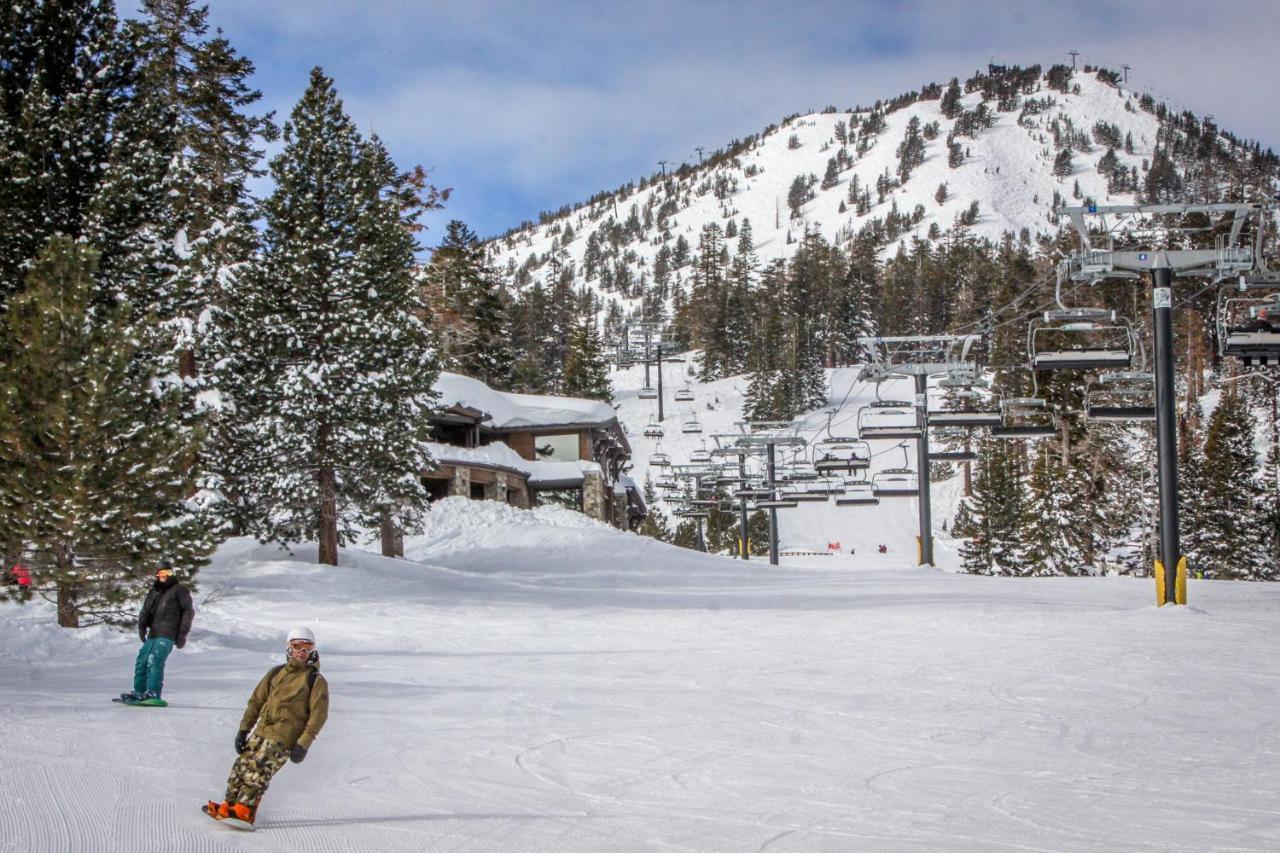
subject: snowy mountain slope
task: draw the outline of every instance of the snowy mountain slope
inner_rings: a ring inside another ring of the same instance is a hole
[[[787,560],[779,569],[672,549],[553,508],[531,512],[451,499],[436,507],[427,536],[408,542],[418,560],[393,560],[348,548],[339,567],[315,566],[313,545],[293,557],[244,539],[225,543],[205,572],[191,642],[169,659],[165,710],[120,707],[106,698],[127,687],[137,640],[125,632],[56,630],[50,605],[0,605],[0,772],[8,802],[0,814],[0,849],[33,853],[72,850],[410,851],[861,850],[1273,850],[1280,844],[1280,742],[1274,734],[1274,683],[1280,676],[1280,590],[1267,585],[1192,580],[1191,607],[1154,609],[1149,581],[1126,578],[993,579],[907,567],[896,554]],[[214,825],[198,806],[222,790],[243,705],[258,676],[280,660],[284,631],[297,622],[315,627],[331,692],[331,718],[302,765],[287,765],[271,785],[252,836]]]
[[[1090,73],[1076,73],[1069,93],[1042,87],[1021,100],[1046,103],[1039,112],[1025,115],[1018,109],[1001,113],[989,102],[992,126],[955,139],[968,153],[959,168],[949,168],[946,139],[957,122],[942,115],[940,99],[919,100],[887,114],[885,129],[869,138],[870,148],[859,156],[856,142],[843,147],[853,162],[830,188],[812,187],[816,197],[803,205],[800,218],[791,218],[786,197],[796,175],[813,175],[820,183],[830,160],[842,147],[836,136],[838,123],[856,127],[871,111],[814,113],[795,117],[755,138],[736,154],[639,187],[601,196],[596,202],[489,242],[491,259],[500,270],[526,270],[533,278],[552,255],[585,271],[588,238],[594,233],[607,251],[611,230],[635,216],[640,227],[633,240],[625,235],[614,251],[635,279],[651,276],[656,253],[683,236],[694,251],[704,225],[751,222],[759,261],[791,256],[806,228],[837,244],[850,237],[874,218],[884,219],[892,208],[905,215],[921,207],[924,216],[901,239],[926,235],[934,224],[944,231],[976,201],[980,213],[972,233],[997,240],[1005,233],[1028,229],[1032,234],[1057,231],[1051,212],[1055,191],[1069,202],[1077,182],[1082,196],[1118,203],[1133,201],[1132,193],[1108,195],[1106,178],[1095,167],[1107,149],[1090,140],[1090,151],[1075,151],[1071,176],[1056,178],[1053,172],[1056,151],[1051,129],[1056,120],[1064,133],[1068,126],[1091,140],[1093,126],[1102,121],[1132,139],[1132,154],[1119,147],[1115,156],[1124,167],[1144,171],[1157,143],[1158,119],[1138,106],[1141,98]],[[898,147],[913,117],[925,126],[937,121],[938,136],[925,142],[925,159],[903,185],[877,201],[876,179],[896,172]],[[861,216],[846,197],[855,175],[860,186],[871,190],[871,209]],[[981,92],[964,94],[961,105],[971,111],[982,102]],[[948,197],[941,205],[934,199],[940,185],[946,183]],[[572,240],[561,240],[566,226],[572,227]],[[675,212],[662,219],[663,205]],[[728,240],[731,255],[736,241]]]
[[[633,451],[631,476],[639,483],[662,476],[662,471],[648,463],[653,452],[667,453],[675,465],[687,464],[693,451],[716,448],[713,434],[738,434],[748,377],[738,376],[703,384],[687,370],[700,353],[684,353],[685,363],[663,365],[665,431],[661,440],[644,437],[645,426],[658,415],[656,401],[639,399],[638,392],[644,384],[644,366],[635,366],[610,373],[620,418]],[[879,506],[837,507],[832,499],[825,503],[802,503],[796,508],[779,511],[780,545],[785,549],[826,551],[828,543],[839,542],[844,553],[854,548],[859,554],[874,554],[878,545],[885,544],[892,553],[915,561],[919,506],[916,498],[885,498]],[[876,399],[875,384],[858,380],[858,366],[828,370],[829,406],[797,418],[797,432],[811,442],[802,457],[812,462],[818,450],[812,444],[829,435],[856,435],[858,410]],[[960,476],[951,479],[933,485],[932,512],[936,544],[935,563],[950,569],[959,565],[947,531],[960,497]],[[871,442],[873,456],[868,478],[885,468],[917,467],[915,441],[878,440]],[[881,393],[885,399],[912,399],[915,393],[910,378],[883,382]],[[693,403],[673,401],[672,393],[687,382],[694,395]],[[700,434],[685,434],[681,426],[696,416],[704,431]],[[657,509],[669,513],[672,507],[663,500]],[[651,368],[650,382],[657,384],[656,368]],[[761,464],[753,461],[751,470],[758,473]]]

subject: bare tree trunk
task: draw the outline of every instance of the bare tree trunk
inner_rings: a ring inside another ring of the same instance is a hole
[[[395,518],[390,512],[384,511],[381,517],[380,527],[382,555],[386,557],[404,557],[403,538],[403,532],[395,522]]]
[[[80,583],[67,577],[74,570],[74,560],[68,549],[58,546],[55,550],[55,564],[58,578],[57,587],[57,616],[59,627],[76,628],[80,627],[78,610]]]
[[[78,615],[78,599],[79,585],[71,582],[59,581],[57,585],[57,615],[59,627],[76,628],[80,627]]]
[[[320,486],[319,550],[318,563],[337,566],[338,560],[336,493],[336,478],[333,467],[321,467],[318,475]]]

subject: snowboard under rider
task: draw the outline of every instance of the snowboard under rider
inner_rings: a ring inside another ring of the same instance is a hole
[[[173,575],[173,565],[169,559],[163,558],[158,561],[153,584],[139,612],[138,623],[139,636],[142,643],[135,662],[133,690],[120,696],[124,702],[134,704],[160,703],[167,658],[174,648],[183,649],[195,615],[190,593]]]
[[[327,682],[319,672],[319,657],[313,632],[309,628],[301,627],[290,630],[286,642],[286,662],[269,670],[258,683],[250,698],[235,739],[235,748],[239,756],[231,769],[223,802],[209,801],[202,809],[216,820],[226,820],[242,828],[253,828],[258,807],[273,777],[289,761],[301,763],[328,717],[329,699]]]

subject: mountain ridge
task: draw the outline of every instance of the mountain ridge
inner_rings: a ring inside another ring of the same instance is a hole
[[[654,285],[679,284],[703,228],[718,225],[731,255],[743,221],[752,223],[755,254],[762,263],[792,256],[803,237],[814,231],[835,246],[844,246],[870,228],[884,257],[912,238],[935,239],[958,227],[994,243],[1011,233],[1026,238],[1056,236],[1060,224],[1054,206],[1091,199],[1104,203],[1135,203],[1160,192],[1217,201],[1264,182],[1274,187],[1278,172],[1275,154],[1218,129],[1210,119],[1172,111],[1152,98],[1126,88],[1114,72],[1089,66],[1078,73],[1066,66],[992,67],[990,74],[938,84],[865,108],[794,115],[712,155],[700,166],[683,165],[670,175],[650,177],[526,224],[486,243],[490,261],[517,290],[570,268],[586,290],[631,314]],[[913,121],[923,144],[922,155],[902,180],[902,148]],[[1169,152],[1190,149],[1208,167],[1173,167]],[[805,183],[803,199],[796,205],[797,183]]]

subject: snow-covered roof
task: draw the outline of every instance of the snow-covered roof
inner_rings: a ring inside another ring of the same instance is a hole
[[[529,482],[531,488],[550,489],[573,488],[581,485],[587,472],[602,473],[601,466],[597,463],[585,460],[575,461],[525,461],[531,472]]]
[[[495,442],[481,447],[469,448],[432,442],[427,445],[432,456],[438,463],[451,464],[475,465],[512,470],[528,476],[531,472],[530,463],[503,442]]]
[[[458,374],[442,372],[433,387],[441,396],[441,404],[445,406],[459,403],[488,413],[493,419],[483,425],[485,429],[508,429],[524,427],[576,426],[604,424],[616,419],[616,412],[609,404],[599,401],[578,398],[510,393],[494,390],[481,381]]]

